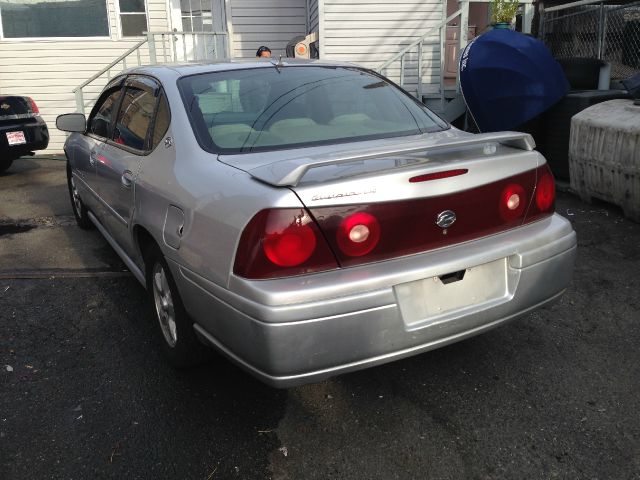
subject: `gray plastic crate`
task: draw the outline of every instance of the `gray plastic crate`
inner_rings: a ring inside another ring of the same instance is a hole
[[[640,106],[634,105],[632,100],[610,100],[590,107],[572,117],[569,150],[570,187],[586,201],[590,201],[593,196],[620,206],[628,218],[640,223]]]

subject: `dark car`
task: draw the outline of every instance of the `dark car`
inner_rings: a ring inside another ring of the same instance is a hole
[[[39,110],[35,102],[30,97],[18,96],[0,96],[0,173],[11,167],[12,161],[21,156],[34,153],[32,151],[45,149],[48,145],[49,139],[49,134],[46,123],[39,115]]]

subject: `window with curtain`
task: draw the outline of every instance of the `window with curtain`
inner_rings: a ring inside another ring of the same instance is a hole
[[[0,15],[2,22],[3,38],[79,37],[109,37],[109,31],[107,4],[106,0],[0,0]]]

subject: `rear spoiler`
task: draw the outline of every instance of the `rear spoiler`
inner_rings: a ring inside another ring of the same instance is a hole
[[[373,159],[395,154],[406,154],[418,152],[422,152],[426,155],[449,152],[461,148],[484,145],[498,144],[522,150],[531,151],[535,149],[535,142],[530,134],[515,132],[500,132],[471,135],[455,139],[447,138],[430,143],[423,139],[407,142],[400,147],[395,145],[386,149],[379,147],[341,155],[330,156],[320,159],[312,159],[308,157],[300,157],[289,160],[279,161],[257,167],[247,171],[251,176],[271,185],[278,186],[296,186],[310,169],[322,166],[333,165],[355,161]]]

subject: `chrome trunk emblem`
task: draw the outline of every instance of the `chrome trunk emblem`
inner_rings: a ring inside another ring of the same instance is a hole
[[[440,227],[444,229],[448,228],[455,223],[456,219],[457,219],[456,214],[450,210],[446,210],[437,215],[436,224]]]

